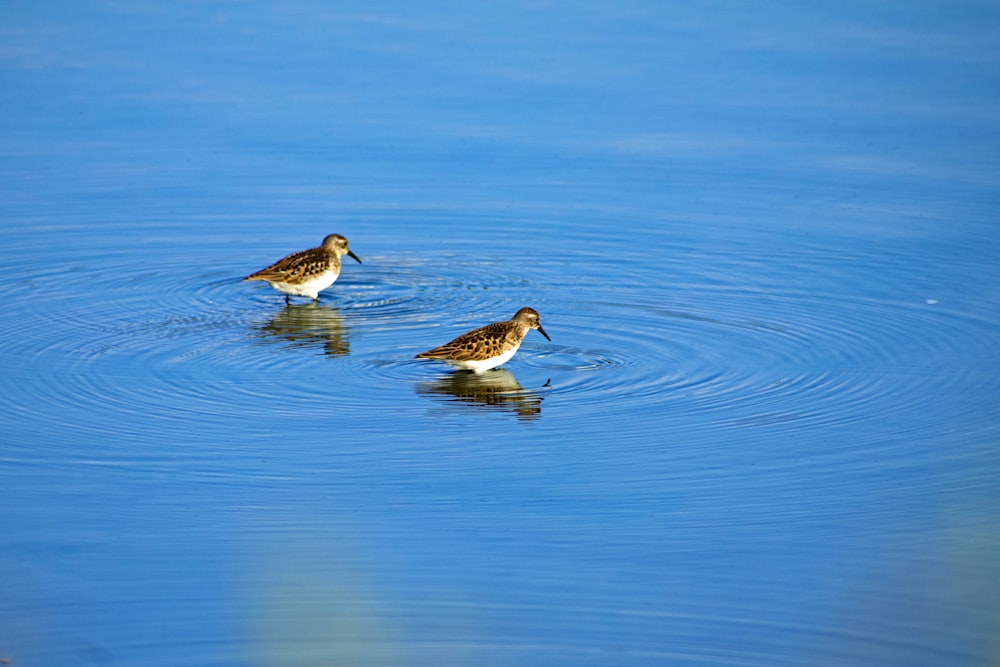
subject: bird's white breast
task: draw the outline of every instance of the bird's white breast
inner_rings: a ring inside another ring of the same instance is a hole
[[[470,370],[478,374],[499,366],[510,360],[515,354],[520,346],[518,345],[498,355],[481,360],[470,360],[460,361],[449,359],[442,360],[454,367],[466,370]]]
[[[329,270],[307,279],[300,283],[292,284],[281,281],[268,281],[272,287],[286,294],[298,296],[306,296],[316,299],[319,292],[327,288],[335,282],[338,277],[339,273]]]

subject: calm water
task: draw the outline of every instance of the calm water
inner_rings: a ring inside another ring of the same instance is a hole
[[[887,2],[762,8],[727,2],[672,8],[658,2],[482,4],[210,3],[7,3],[0,11],[0,234],[4,276],[0,338],[0,656],[16,666],[97,665],[988,665],[1000,662],[1000,227],[1000,9],[992,3]],[[533,331],[506,367],[476,379],[412,355],[527,305],[538,310],[552,343]],[[333,232],[345,234],[364,264],[347,260],[340,280],[313,304],[238,279]]]

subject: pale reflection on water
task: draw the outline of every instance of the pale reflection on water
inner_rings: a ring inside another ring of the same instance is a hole
[[[506,411],[515,414],[520,420],[533,420],[541,417],[542,396],[536,391],[525,389],[511,372],[504,368],[497,368],[481,374],[461,370],[452,372],[436,380],[417,384],[416,389],[418,394],[425,395],[446,405],[457,408],[476,408]]]
[[[254,334],[265,339],[275,339],[294,348],[304,348],[321,347],[325,354],[332,356],[344,356],[350,353],[349,329],[338,309],[319,303],[311,302],[304,304],[289,304],[285,306],[264,323],[257,326]]]

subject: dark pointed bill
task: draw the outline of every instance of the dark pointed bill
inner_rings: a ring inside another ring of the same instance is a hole
[[[363,263],[362,262],[350,249],[347,249],[347,254],[354,259],[359,263]]]
[[[539,323],[537,329],[545,338],[551,342],[551,338],[549,336],[545,331]]]

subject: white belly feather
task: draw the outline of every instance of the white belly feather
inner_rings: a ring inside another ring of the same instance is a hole
[[[470,370],[478,374],[499,366],[510,360],[515,354],[520,346],[518,345],[499,355],[481,360],[458,361],[450,359],[441,359],[446,363],[459,369]]]
[[[332,271],[327,271],[298,284],[291,284],[280,281],[268,281],[272,288],[286,294],[296,296],[307,296],[315,300],[318,296],[318,293],[332,285],[336,280],[339,274]]]

